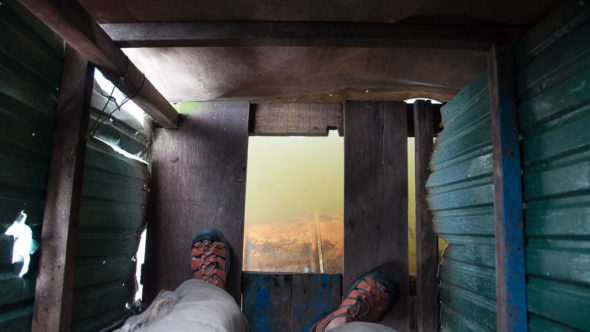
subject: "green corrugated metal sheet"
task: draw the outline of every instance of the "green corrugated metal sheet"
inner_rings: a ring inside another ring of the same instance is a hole
[[[525,213],[527,245],[526,249],[527,293],[530,322],[529,331],[570,331],[574,329],[590,331],[590,5],[571,0],[559,11],[544,21],[527,34],[527,38],[517,50],[517,84],[524,173],[524,192],[527,209]]]
[[[444,128],[437,139],[435,150],[431,162],[432,173],[427,183],[429,204],[433,212],[433,219],[435,230],[449,244],[443,254],[443,260],[439,268],[441,307],[441,328],[446,331],[484,331],[495,330],[496,324],[495,289],[494,228],[492,155],[491,124],[487,72],[484,72],[441,109],[442,121]]]
[[[49,163],[53,138],[53,132],[55,109],[63,59],[63,43],[61,42],[13,2],[9,1],[0,5],[0,161],[0,223],[2,232],[0,236],[0,331],[27,331],[30,327],[32,315],[38,252],[32,256],[29,272],[21,280],[18,276],[21,264],[11,265],[13,239],[3,234],[22,209],[29,215],[26,221],[32,228],[34,240],[39,241],[41,228]]]
[[[146,128],[128,112],[124,106],[119,110],[115,103],[110,99],[108,99],[109,95],[103,90],[95,82],[91,105],[90,124],[91,135],[100,140],[138,157],[144,160],[150,160],[151,148],[151,127]]]
[[[33,255],[29,272],[22,280],[17,276],[21,265],[13,266],[11,260],[13,239],[4,235],[4,231],[23,208],[28,215],[27,223],[31,226],[35,240],[39,241],[53,134],[55,111],[63,58],[63,43],[14,2],[10,1],[0,5],[0,112],[2,116],[0,123],[0,211],[2,234],[0,238],[0,331],[25,331],[30,329],[38,254]],[[145,226],[145,213],[149,176],[146,165],[127,158],[113,151],[103,143],[91,141],[87,150],[75,275],[74,307],[72,329],[78,331],[94,331],[106,326],[127,313],[125,304],[133,301],[135,290],[135,256],[141,232]],[[149,147],[149,138],[132,126],[116,119],[105,124],[101,130],[119,140],[121,147],[132,154]],[[95,96],[94,104],[101,104],[100,96]]]
[[[84,174],[82,198],[80,213],[80,225],[74,280],[74,301],[72,317],[72,330],[77,331],[95,331],[106,326],[127,313],[126,304],[133,303],[135,292],[135,281],[136,263],[134,258],[145,223],[149,176],[147,165],[125,157],[115,152],[103,143],[96,141],[91,141],[88,146]]]

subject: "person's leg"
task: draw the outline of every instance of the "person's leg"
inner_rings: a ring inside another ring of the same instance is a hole
[[[309,332],[342,331],[394,331],[387,327],[374,324],[350,324],[354,322],[375,322],[382,318],[391,307],[395,297],[395,288],[390,276],[393,273],[391,264],[384,264],[365,274],[355,281],[346,294],[343,301],[337,308],[314,324]]]
[[[230,266],[229,257],[229,245],[221,233],[213,229],[206,229],[198,232],[193,242],[191,253],[191,267],[194,279],[186,281],[173,292],[164,291],[159,294],[146,311],[139,315],[130,317],[118,332],[130,332],[139,329],[143,332],[168,331],[213,331],[244,332],[248,330],[246,320],[232,296],[225,291],[226,276],[228,275]]]
[[[329,331],[332,332],[361,332],[359,331],[366,332],[394,332],[398,331],[389,327],[379,324],[375,323],[363,322],[349,322]]]

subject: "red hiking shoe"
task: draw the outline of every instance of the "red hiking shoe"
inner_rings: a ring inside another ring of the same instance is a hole
[[[191,268],[194,279],[200,279],[208,282],[225,290],[226,281],[230,268],[230,249],[227,241],[219,230],[212,228],[207,228],[198,232],[193,240],[191,252]]]
[[[365,274],[355,281],[347,293],[342,302],[337,308],[314,324],[308,332],[324,332],[326,327],[336,318],[340,317],[344,317],[347,322],[361,321],[372,322],[379,320],[390,309],[394,299],[394,293],[393,282],[386,272],[389,264],[384,264]]]

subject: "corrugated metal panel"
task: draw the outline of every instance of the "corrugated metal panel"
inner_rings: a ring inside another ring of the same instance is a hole
[[[92,99],[90,118],[90,134],[100,140],[138,157],[144,160],[150,160],[151,148],[151,126],[143,127],[141,123],[137,120],[126,110],[125,106],[119,108],[99,86],[95,82]]]
[[[590,5],[571,0],[566,6],[533,29],[517,51],[517,84],[519,103],[520,130],[523,137],[522,146],[524,174],[524,192],[527,209],[525,213],[527,242],[526,255],[528,309],[530,316],[530,331],[569,331],[573,329],[590,331]]]
[[[493,190],[491,122],[487,72],[484,72],[441,109],[442,121],[444,127],[437,140],[435,150],[431,162],[432,173],[427,183],[429,204],[433,212],[433,219],[435,230],[449,244],[443,255],[443,260],[439,268],[441,307],[441,321],[442,329],[448,331],[487,331],[496,330],[495,282],[494,231]]]
[[[149,175],[147,165],[125,157],[115,152],[103,143],[93,140],[88,146],[84,174],[82,198],[80,213],[80,226],[74,280],[74,300],[72,318],[72,330],[77,331],[94,331],[106,326],[127,313],[125,306],[133,302],[136,288],[135,280],[136,264],[134,257],[137,251],[140,236],[145,226],[145,222]]]
[[[29,272],[21,279],[18,275],[21,264],[11,265],[13,239],[4,235],[6,229],[23,209],[28,215],[26,223],[31,226],[34,240],[39,241],[45,200],[45,194],[53,136],[53,130],[57,96],[63,60],[63,43],[57,42],[55,37],[13,2],[9,1],[0,5],[0,164],[0,223],[2,232],[0,236],[0,331],[25,331],[30,329],[37,267],[38,252],[32,256]]]

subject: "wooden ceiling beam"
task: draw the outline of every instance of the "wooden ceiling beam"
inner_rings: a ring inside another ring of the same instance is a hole
[[[278,22],[274,21],[258,22],[236,21],[196,21],[194,22],[151,22],[102,24],[101,26],[112,39],[121,47],[196,47],[293,46],[352,47],[389,48],[407,47],[488,50],[491,44],[498,41],[511,42],[518,40],[527,27],[519,26],[503,26],[491,24],[468,24],[464,25],[448,24],[430,24],[405,22],[395,23],[309,22]]]
[[[86,10],[75,0],[19,0],[21,4],[27,8],[41,21],[61,37],[74,49],[91,62],[97,66],[109,80],[136,103],[160,125],[166,128],[177,128],[178,118],[178,113],[131,61],[92,18]]]

